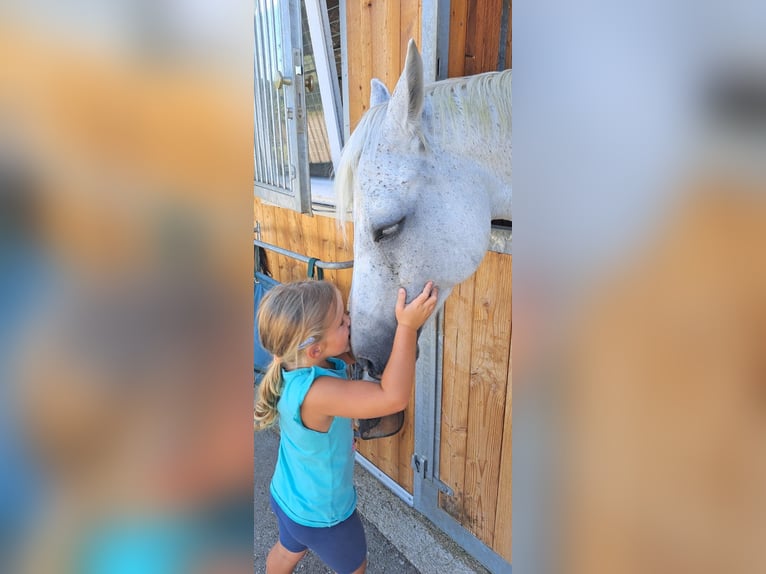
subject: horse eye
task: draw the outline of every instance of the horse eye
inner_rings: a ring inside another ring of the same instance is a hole
[[[393,224],[378,228],[374,230],[373,235],[373,240],[376,242],[390,238],[396,235],[400,231],[405,219],[404,217]]]

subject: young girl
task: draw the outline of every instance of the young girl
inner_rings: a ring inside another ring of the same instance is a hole
[[[336,357],[349,352],[350,319],[345,312],[341,294],[332,284],[322,281],[304,281],[280,285],[272,289],[262,301],[258,314],[258,327],[262,345],[273,355],[273,360],[261,383],[255,410],[255,426],[261,429],[280,421],[280,445],[276,467],[270,488],[271,506],[279,522],[279,539],[269,553],[266,563],[266,574],[291,573],[309,547],[331,568],[339,574],[364,573],[366,568],[366,541],[362,525],[356,510],[356,494],[353,484],[353,432],[351,419],[380,417],[403,410],[408,402],[414,382],[417,332],[435,309],[438,293],[432,282],[427,283],[422,292],[407,305],[405,289],[399,290],[395,311],[398,324],[389,361],[379,383],[346,379],[346,363]]]

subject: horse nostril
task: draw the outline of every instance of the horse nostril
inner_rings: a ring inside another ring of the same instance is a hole
[[[355,380],[363,379],[365,369],[364,360],[360,358],[356,358],[356,360],[353,364],[351,370],[351,378]]]
[[[372,377],[376,377],[373,365],[371,361],[363,357],[357,357],[352,373],[352,377],[355,379],[360,379],[364,378],[365,373]]]

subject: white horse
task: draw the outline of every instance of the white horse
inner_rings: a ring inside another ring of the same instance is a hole
[[[440,307],[454,286],[470,277],[481,263],[489,244],[492,219],[512,220],[511,151],[511,70],[424,84],[422,61],[414,42],[410,39],[405,66],[392,95],[381,82],[373,78],[370,107],[344,148],[336,178],[339,217],[343,218],[353,203],[354,225],[354,265],[350,301],[352,349],[358,361],[372,377],[379,377],[388,359],[396,326],[394,311],[397,287],[405,286],[409,300],[419,293],[428,279],[438,286]]]

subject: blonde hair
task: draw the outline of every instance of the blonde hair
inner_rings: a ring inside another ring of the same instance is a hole
[[[261,344],[265,350],[272,354],[273,358],[259,386],[258,398],[254,411],[254,425],[257,431],[268,428],[276,422],[278,414],[277,403],[282,393],[283,385],[282,369],[286,366],[293,368],[299,365],[301,351],[311,344],[321,342],[329,326],[327,322],[331,309],[337,312],[338,298],[338,289],[332,284],[324,281],[308,280],[278,285],[271,289],[261,302],[257,316],[258,328]]]

